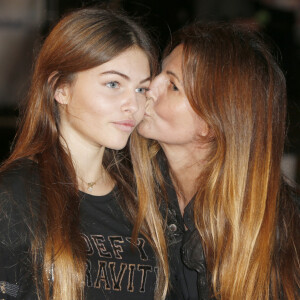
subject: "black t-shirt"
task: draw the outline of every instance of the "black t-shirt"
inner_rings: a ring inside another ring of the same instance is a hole
[[[137,246],[132,245],[131,240],[132,225],[127,219],[121,209],[117,198],[121,196],[116,188],[106,196],[93,196],[81,193],[80,213],[81,217],[81,231],[87,246],[86,281],[85,300],[95,300],[108,299],[112,300],[139,299],[154,299],[154,293],[156,278],[156,265],[154,253],[146,239],[142,236],[138,237]],[[28,207],[27,197],[40,199],[39,191],[37,165],[26,159],[22,164],[0,176],[0,299],[12,299],[33,300],[37,299],[35,288],[33,283],[30,253],[30,241],[32,237],[28,224],[32,224],[32,207]],[[38,208],[35,213],[38,214]]]
[[[138,236],[137,246],[134,246],[131,240],[132,225],[128,221],[124,215],[117,200],[118,193],[115,188],[112,192],[105,196],[92,196],[84,193],[81,202],[82,232],[87,245],[86,299],[98,299],[103,295],[102,299],[153,299],[156,279],[155,255],[152,249],[144,236]]]

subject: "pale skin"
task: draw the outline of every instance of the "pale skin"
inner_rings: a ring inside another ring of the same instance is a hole
[[[152,81],[147,95],[148,99],[144,118],[138,128],[139,133],[147,138],[158,140],[167,158],[169,164],[171,176],[178,186],[177,193],[179,205],[182,215],[186,206],[190,202],[196,191],[195,184],[205,163],[209,148],[208,144],[201,142],[201,138],[205,138],[209,132],[208,126],[193,110],[184,92],[181,66],[182,58],[182,46],[178,45],[172,52],[163,62],[161,73]]]
[[[166,156],[172,173],[179,185],[179,187],[183,196],[179,193],[177,193],[180,210],[183,216],[185,207],[186,207],[194,195],[196,191],[195,184],[203,166],[204,160],[207,152],[205,148],[203,151],[189,149],[185,148],[179,149],[165,144],[161,144],[162,147]]]
[[[99,66],[77,73],[74,82],[70,85],[65,85],[58,88],[55,93],[55,99],[60,105],[60,127],[62,143],[69,149],[74,164],[78,182],[79,190],[95,195],[105,195],[111,191],[115,184],[105,170],[102,163],[105,148],[118,150],[124,148],[132,131],[142,119],[145,110],[146,92],[150,83],[150,70],[148,58],[142,50],[136,47],[125,51],[111,60]],[[87,190],[87,183],[97,181],[91,192]]]

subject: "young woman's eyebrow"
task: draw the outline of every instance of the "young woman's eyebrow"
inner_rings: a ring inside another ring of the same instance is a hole
[[[149,77],[145,79],[141,81],[140,80],[140,84],[142,84],[148,81],[150,81],[150,77]]]
[[[101,75],[110,74],[115,74],[120,76],[129,81],[130,81],[130,77],[123,73],[113,70],[108,70],[110,71],[106,71],[99,74]],[[140,81],[140,84],[147,82],[145,81],[150,81],[150,77],[148,77]]]
[[[118,75],[129,81],[130,80],[129,76],[126,75],[126,74],[113,70],[108,70],[110,71],[106,71],[99,74],[101,75],[112,74]]]

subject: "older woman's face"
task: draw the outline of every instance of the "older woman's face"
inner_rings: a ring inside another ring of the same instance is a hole
[[[183,47],[179,44],[163,62],[162,67],[162,72],[151,82],[149,90],[147,94],[148,98],[144,118],[138,127],[139,133],[144,137],[156,140],[161,144],[180,145],[194,144],[199,136],[205,136],[208,130],[207,125],[195,112],[192,108],[187,98],[183,86],[182,67],[182,53]]]

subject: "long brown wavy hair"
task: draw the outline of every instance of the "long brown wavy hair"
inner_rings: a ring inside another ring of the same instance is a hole
[[[300,281],[300,222],[299,211],[287,185],[282,178],[280,167],[286,132],[286,85],[284,76],[260,34],[236,25],[224,24],[206,24],[195,23],[184,28],[174,35],[172,42],[166,50],[165,55],[169,54],[177,45],[183,45],[182,66],[184,90],[193,109],[209,126],[210,133],[207,142],[212,147],[204,169],[198,179],[194,205],[194,220],[203,245],[212,293],[217,299],[299,299]],[[139,137],[140,151],[145,152],[144,157],[152,158],[148,164],[134,166],[144,175],[154,174],[154,178],[147,178],[154,188],[144,195],[144,202],[153,200],[163,189],[163,179],[157,162],[158,144],[152,141],[147,142]]]
[[[21,120],[17,134],[14,148],[10,156],[2,166],[2,171],[10,168],[14,163],[23,158],[29,158],[37,162],[38,166],[42,199],[41,198],[38,226],[29,229],[32,233],[31,249],[34,278],[39,299],[61,299],[66,300],[83,299],[85,275],[85,244],[80,234],[79,217],[79,199],[76,176],[70,155],[62,145],[60,139],[60,119],[58,105],[54,99],[55,90],[63,84],[71,83],[76,73],[103,64],[131,47],[138,47],[143,50],[148,57],[151,73],[155,74],[156,64],[156,51],[149,37],[142,28],[123,14],[96,8],[85,8],[71,13],[62,18],[49,34],[42,47],[36,61],[31,87],[28,96],[21,113]],[[136,218],[138,206],[133,175],[125,152],[105,149],[103,163],[116,183],[123,198],[122,206],[133,224]],[[149,215],[134,231],[135,237],[139,231],[147,237],[156,253],[159,270],[156,297],[162,299],[167,283],[163,271],[167,269],[165,262],[166,251],[164,246],[164,240],[160,241],[162,234],[156,235],[155,223]]]

